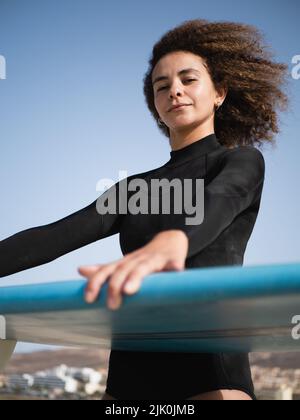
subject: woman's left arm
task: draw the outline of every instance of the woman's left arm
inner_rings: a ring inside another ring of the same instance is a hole
[[[93,303],[97,298],[104,283],[108,280],[108,308],[115,310],[121,306],[123,293],[130,295],[137,293],[141,286],[143,278],[151,273],[165,271],[184,271],[186,258],[188,250],[188,238],[186,234],[180,230],[169,230],[160,232],[146,245],[139,249],[127,255],[121,259],[109,264],[89,266],[81,266],[78,270],[82,276],[87,277],[88,281],[85,296],[87,303]]]

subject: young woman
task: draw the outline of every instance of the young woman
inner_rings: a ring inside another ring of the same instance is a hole
[[[145,276],[155,272],[188,268],[231,265],[242,265],[246,246],[253,230],[260,206],[265,174],[265,162],[262,154],[255,146],[266,142],[273,143],[274,134],[278,132],[276,107],[286,107],[288,98],[281,88],[287,71],[287,65],[275,63],[263,45],[259,31],[250,25],[227,22],[211,22],[204,20],[188,21],[166,33],[154,47],[149,69],[144,79],[144,92],[149,109],[171,146],[170,158],[162,167],[127,178],[127,182],[141,178],[149,186],[152,180],[171,179],[204,179],[205,216],[202,224],[186,225],[184,214],[129,214],[99,214],[99,200],[63,219],[49,225],[29,229],[0,242],[0,276],[4,276],[49,262],[73,250],[119,232],[121,246],[124,257],[111,263],[79,267],[80,274],[87,278],[86,300],[91,303],[96,300],[104,283],[108,282],[108,306],[113,310],[120,308],[123,296],[137,293]],[[248,354],[207,354],[113,351],[110,356],[109,371],[105,399],[135,400],[172,399],[250,400],[255,398],[249,363]]]

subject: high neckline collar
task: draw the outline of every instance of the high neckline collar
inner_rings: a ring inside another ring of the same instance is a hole
[[[198,140],[178,150],[170,151],[170,161],[166,164],[180,163],[190,159],[199,156],[204,155],[212,151],[221,146],[214,132],[213,133]]]

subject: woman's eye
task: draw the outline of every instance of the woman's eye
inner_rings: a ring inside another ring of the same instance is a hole
[[[183,82],[189,82],[196,81],[196,79],[188,79]],[[160,88],[159,87],[158,92],[167,88],[169,86],[165,86]]]

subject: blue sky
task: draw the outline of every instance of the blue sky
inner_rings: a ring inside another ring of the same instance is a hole
[[[96,183],[100,178],[110,178],[117,182],[119,171],[124,169],[130,175],[157,167],[169,159],[170,145],[158,130],[147,108],[143,94],[143,80],[153,45],[166,31],[186,20],[198,18],[235,21],[254,24],[263,32],[277,59],[288,64],[292,70],[292,57],[300,54],[298,20],[300,8],[299,1],[253,0],[249,2],[216,0],[211,2],[171,0],[146,2],[133,0],[104,2],[99,0],[0,0],[0,54],[7,59],[7,80],[0,80],[0,180],[1,195],[0,218],[0,240],[25,229],[54,222],[86,206],[97,198]],[[300,261],[299,214],[300,147],[299,138],[300,80],[290,78],[291,111],[281,114],[281,131],[277,137],[278,146],[275,150],[268,148],[264,151],[267,166],[265,187],[260,213],[245,256],[245,265],[293,262]],[[30,281],[45,281],[78,278],[77,266],[92,263],[107,263],[122,257],[117,234],[69,254],[49,264],[20,273],[1,280],[2,285]]]

